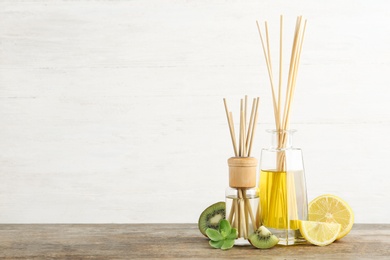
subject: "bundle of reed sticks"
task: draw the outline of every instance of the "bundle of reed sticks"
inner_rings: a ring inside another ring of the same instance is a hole
[[[259,34],[264,54],[268,72],[272,94],[275,123],[278,136],[278,148],[282,149],[286,147],[287,139],[287,132],[289,125],[289,121],[292,101],[294,96],[300,59],[306,27],[307,20],[303,20],[302,16],[297,17],[293,41],[289,67],[287,81],[287,86],[285,90],[285,97],[284,105],[282,100],[283,70],[283,17],[281,14],[280,19],[280,28],[279,51],[279,71],[277,91],[276,92],[272,65],[270,43],[268,25],[265,21],[265,41],[258,22],[256,21]],[[285,162],[284,153],[281,153],[281,158],[279,158],[278,169],[282,171],[285,170]]]
[[[275,169],[266,169],[275,173],[263,180],[265,183],[260,185],[265,192],[260,191],[264,196],[261,197],[263,222],[265,215],[268,215],[269,220],[263,223],[269,227],[281,229],[289,227],[293,229],[297,229],[297,225],[293,225],[289,220],[298,220],[298,212],[294,175],[287,168],[286,149],[289,126],[290,113],[296,86],[299,65],[307,21],[303,20],[302,16],[298,16],[296,20],[295,29],[291,53],[286,86],[285,90],[282,89],[283,81],[283,16],[280,16],[279,60],[279,74],[278,76],[279,82],[276,90],[275,84],[271,56],[269,33],[267,21],[265,24],[265,40],[264,38],[259,23],[256,22],[267,67],[272,94],[273,106],[277,138],[277,148]],[[284,103],[282,100],[284,91]]]
[[[225,98],[223,99],[228,123],[235,156],[238,157],[250,157],[252,148],[253,140],[254,135],[257,123],[258,113],[259,97],[253,99],[251,113],[248,126],[247,121],[247,110],[248,98],[246,95],[245,98],[240,100],[240,119],[239,124],[240,128],[239,135],[239,141],[238,148],[236,142],[234,125],[232,112],[228,108],[227,103]]]
[[[233,147],[235,158],[246,157],[251,161],[255,161],[255,168],[258,162],[253,158],[248,158],[251,154],[258,116],[259,98],[253,98],[251,112],[248,124],[247,112],[248,102],[248,98],[246,95],[245,98],[240,100],[239,132],[238,137],[239,141],[237,146],[232,112],[228,108],[227,103],[225,98],[223,99]],[[250,198],[247,197],[246,188],[239,186],[241,187],[233,187],[237,189],[237,194],[231,199],[233,200],[230,212],[227,212],[228,220],[232,225],[234,227],[238,229],[239,238],[243,237],[243,238],[247,239],[251,232],[257,230],[258,223],[256,223],[255,216],[250,203]],[[254,174],[254,183],[256,178]]]

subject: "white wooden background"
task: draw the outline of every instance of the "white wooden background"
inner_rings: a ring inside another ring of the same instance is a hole
[[[232,152],[222,100],[225,96],[237,116],[239,98],[246,94],[261,97],[260,116],[253,154],[259,158],[261,148],[270,144],[265,130],[273,127],[270,91],[265,64],[254,20],[269,21],[274,46],[276,46],[279,14],[285,14],[285,38],[291,40],[296,16],[302,14],[308,19],[308,23],[291,120],[292,128],[298,129],[295,144],[304,150],[309,200],[325,192],[339,195],[350,203],[355,212],[357,223],[389,223],[390,185],[389,159],[390,105],[390,1],[347,0],[315,1],[236,0],[170,1],[146,0],[132,1],[2,1],[0,8],[0,223],[79,223],[196,222],[201,211],[210,204],[224,199],[224,189],[228,186],[226,161]]]

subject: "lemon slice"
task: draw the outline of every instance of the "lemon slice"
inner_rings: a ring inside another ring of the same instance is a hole
[[[299,229],[302,235],[306,240],[312,244],[319,246],[325,246],[330,244],[335,241],[341,230],[341,225],[336,223],[330,223],[310,221],[299,221]]]
[[[349,233],[352,228],[354,221],[354,216],[353,212],[351,208],[345,201],[338,197],[333,195],[321,195],[309,203],[308,209],[309,215],[308,219],[311,221],[325,222],[330,223],[336,223],[341,224],[341,230],[337,238],[340,239]]]

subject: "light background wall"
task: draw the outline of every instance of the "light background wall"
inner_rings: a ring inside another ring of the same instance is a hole
[[[261,148],[270,145],[265,130],[273,127],[270,87],[255,22],[269,20],[273,47],[276,52],[279,15],[285,15],[285,45],[290,44],[296,16],[303,14],[308,20],[290,126],[298,130],[294,145],[303,148],[309,200],[321,194],[330,193],[340,196],[350,203],[359,223],[389,223],[390,185],[388,172],[390,119],[390,2],[385,0],[281,1],[270,0],[242,1],[151,1],[2,1],[0,7],[0,223],[87,223],[196,222],[201,211],[210,204],[224,199],[224,190],[228,186],[226,161],[232,152],[222,99],[226,97],[232,110],[237,114],[239,98],[261,96],[260,114],[253,153],[258,158]]]

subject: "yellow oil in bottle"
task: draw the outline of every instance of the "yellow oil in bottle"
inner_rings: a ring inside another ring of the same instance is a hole
[[[297,197],[297,190],[304,188],[304,179],[301,171],[293,172],[265,170],[261,170],[260,175],[259,188],[259,192],[261,212],[261,217],[263,224],[267,227],[277,229],[284,229],[294,230],[298,229],[299,207],[305,203],[306,198]]]

